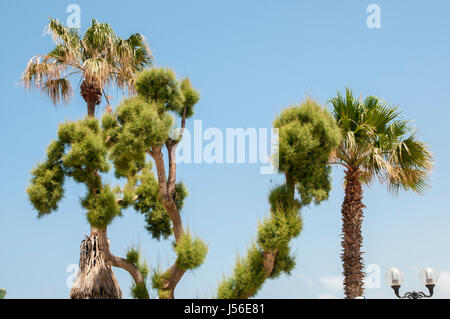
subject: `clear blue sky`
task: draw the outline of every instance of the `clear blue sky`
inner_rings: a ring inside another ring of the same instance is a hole
[[[29,58],[49,51],[54,43],[41,33],[50,16],[66,21],[66,6],[72,3],[80,4],[84,31],[92,18],[108,22],[122,38],[138,31],[146,36],[154,53],[157,65],[171,67],[181,76],[189,76],[202,95],[194,118],[203,120],[203,127],[233,128],[242,127],[269,128],[274,117],[282,108],[301,101],[307,94],[323,103],[348,84],[358,94],[379,96],[403,109],[405,118],[414,120],[419,136],[431,145],[436,164],[432,179],[432,189],[422,196],[405,192],[395,197],[376,184],[365,191],[364,247],[366,264],[377,264],[382,268],[381,288],[367,290],[366,298],[393,297],[391,289],[384,283],[384,272],[391,266],[401,267],[405,275],[405,288],[421,289],[417,271],[424,266],[434,267],[442,273],[436,296],[450,298],[450,198],[449,193],[450,167],[449,133],[450,69],[450,2],[444,0],[428,2],[407,0],[399,1],[376,0],[366,1],[312,1],[77,1],[1,1],[2,20],[1,80],[0,201],[0,287],[7,288],[9,298],[68,298],[66,266],[78,263],[80,240],[90,230],[78,201],[85,191],[80,185],[68,182],[66,195],[57,213],[38,220],[25,194],[32,167],[44,157],[46,147],[55,136],[58,122],[83,118],[86,108],[77,90],[70,105],[55,108],[36,91],[27,92],[17,84]],[[257,222],[268,213],[267,194],[276,177],[259,174],[259,165],[181,164],[177,173],[191,191],[182,214],[184,223],[209,243],[209,255],[201,268],[184,276],[175,292],[177,297],[212,297],[223,274],[231,273],[237,253],[244,253],[256,231]],[[333,173],[333,190],[327,203],[303,211],[304,231],[291,243],[297,257],[297,265],[291,276],[267,282],[257,296],[263,298],[294,298],[343,297],[342,291],[336,288],[341,271],[340,258],[340,206],[343,200],[342,173],[337,167]],[[175,260],[170,241],[160,242],[152,240],[143,227],[143,216],[131,210],[112,224],[109,233],[113,253],[122,256],[130,245],[139,241],[150,265],[166,267]],[[371,2],[381,6],[381,29],[368,29],[366,8]],[[130,277],[124,270],[114,269],[125,296],[129,296]]]

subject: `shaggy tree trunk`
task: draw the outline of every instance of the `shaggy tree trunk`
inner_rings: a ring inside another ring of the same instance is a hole
[[[86,102],[87,104],[88,116],[91,117],[95,117],[95,107],[100,104],[102,95],[102,89],[100,85],[83,80],[82,85],[81,83],[80,89],[81,95]]]
[[[110,258],[109,245],[106,233],[106,229],[98,229],[92,228],[90,236],[81,242],[80,253],[79,270],[77,276],[70,293],[71,299],[118,299],[122,297],[120,288],[109,263]]]
[[[119,299],[122,295],[120,288],[112,270],[111,263],[113,259],[110,253],[109,244],[107,237],[107,229],[98,229],[91,227],[91,233],[89,237],[83,240],[80,246],[80,253],[79,268],[76,279],[71,289],[70,296],[73,299]],[[84,80],[80,87],[81,95],[87,104],[88,117],[95,117],[95,106],[101,103],[102,89]]]
[[[362,245],[362,234],[363,208],[365,207],[362,203],[362,198],[363,192],[361,183],[359,179],[359,170],[346,170],[345,182],[346,181],[344,201],[342,205],[342,243],[343,252],[341,255],[343,265],[344,287],[346,298],[353,299],[363,295],[363,283],[364,275],[363,268],[364,266],[361,249]]]

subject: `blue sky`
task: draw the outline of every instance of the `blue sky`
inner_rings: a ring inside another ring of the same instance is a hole
[[[92,17],[110,23],[119,36],[125,37],[134,32],[144,33],[150,43],[157,65],[172,67],[179,76],[189,76],[202,95],[194,119],[203,120],[203,128],[270,128],[273,119],[280,110],[309,96],[323,103],[348,85],[359,95],[376,95],[401,108],[406,119],[413,119],[419,136],[430,144],[435,157],[435,169],[432,176],[432,188],[424,196],[406,192],[393,197],[378,183],[365,190],[364,253],[366,264],[377,264],[381,271],[380,288],[367,289],[366,298],[393,298],[392,290],[384,282],[384,272],[393,265],[404,271],[406,289],[422,289],[417,272],[424,266],[435,267],[442,275],[435,292],[437,297],[450,297],[450,259],[448,248],[450,241],[449,150],[450,52],[450,3],[444,0],[431,2],[374,0],[368,1],[133,1],[73,1],[2,1],[0,5],[2,38],[1,63],[1,98],[0,215],[0,286],[7,289],[9,298],[67,298],[70,292],[65,283],[70,274],[66,270],[69,265],[78,263],[80,241],[89,228],[78,200],[84,193],[83,187],[70,182],[58,212],[38,220],[25,194],[32,167],[44,157],[46,147],[55,136],[58,123],[82,118],[87,110],[77,90],[69,105],[55,108],[36,91],[26,92],[18,82],[28,60],[34,55],[48,52],[53,46],[50,37],[41,35],[50,15],[66,22],[66,7],[73,2],[81,7],[82,30],[86,29]],[[224,274],[230,274],[237,254],[244,253],[256,231],[257,222],[268,213],[267,193],[280,178],[259,174],[259,164],[180,164],[177,175],[191,191],[182,214],[185,224],[209,244],[207,261],[199,269],[184,276],[176,290],[176,298],[214,297],[218,283]],[[291,243],[297,257],[297,265],[291,276],[267,282],[256,297],[265,298],[314,298],[343,296],[339,283],[340,272],[340,206],[343,200],[342,171],[336,167],[333,172],[333,189],[327,203],[303,210],[304,231]],[[130,245],[139,243],[151,267],[167,267],[175,260],[170,241],[153,241],[143,228],[143,217],[131,209],[109,227],[112,252],[122,256]],[[368,29],[366,7],[373,2],[381,7],[381,29]],[[124,270],[114,269],[125,296],[129,296],[130,277]]]

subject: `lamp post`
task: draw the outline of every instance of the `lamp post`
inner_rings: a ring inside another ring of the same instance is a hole
[[[390,268],[386,273],[386,278],[387,282],[391,287],[394,291],[397,297],[403,299],[417,299],[428,298],[432,297],[435,285],[438,279],[437,273],[432,268],[426,267],[420,271],[420,277],[422,281],[429,291],[428,295],[421,291],[416,291],[406,292],[402,297],[400,294],[400,288],[403,282],[403,276],[401,272],[398,268]]]

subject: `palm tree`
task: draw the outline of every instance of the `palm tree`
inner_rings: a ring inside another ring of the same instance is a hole
[[[416,139],[413,129],[409,122],[401,119],[398,109],[387,104],[375,96],[370,96],[363,100],[354,98],[351,91],[348,87],[344,98],[339,92],[337,96],[330,100],[334,108],[333,113],[344,138],[332,156],[331,163],[343,165],[345,172],[345,197],[342,206],[342,245],[343,251],[341,255],[343,267],[345,298],[354,298],[363,295],[363,261],[361,249],[363,239],[361,229],[363,218],[363,187],[371,184],[375,178],[387,186],[388,190],[397,193],[400,189],[411,190],[421,194],[428,186],[429,174],[433,166],[431,152],[426,144]]]
[[[87,104],[88,116],[95,117],[95,107],[100,104],[103,95],[107,98],[104,92],[104,88],[115,84],[121,89],[133,91],[133,79],[135,74],[152,63],[152,54],[143,36],[138,33],[133,34],[127,39],[118,38],[108,23],[99,23],[93,18],[92,24],[86,31],[82,38],[77,29],[65,27],[59,20],[50,18],[48,32],[54,39],[56,46],[48,55],[36,55],[29,62],[23,75],[23,81],[26,88],[35,88],[40,89],[42,93],[50,98],[53,104],[66,103],[70,100],[73,90],[69,77],[78,74],[82,80],[80,87],[81,95]]]
[[[80,87],[81,95],[86,102],[88,117],[95,117],[95,107],[100,104],[103,95],[107,101],[109,111],[112,111],[105,93],[105,87],[115,85],[120,89],[133,92],[135,74],[152,64],[152,54],[142,35],[137,33],[133,34],[127,39],[122,39],[115,35],[108,23],[99,23],[94,19],[82,38],[76,28],[68,28],[56,19],[49,18],[48,32],[54,39],[56,46],[48,55],[36,55],[29,62],[23,75],[23,81],[26,88],[35,88],[40,89],[42,93],[50,98],[53,104],[66,103],[70,100],[73,92],[72,85],[69,80],[70,76],[78,75],[82,81]],[[80,264],[76,280],[71,291],[71,298],[121,298],[121,291],[110,265],[105,263],[101,256],[109,253],[109,242],[107,245],[106,228],[100,230],[92,227],[90,236],[83,241],[80,248]],[[140,278],[132,264],[121,258],[117,258],[114,266],[124,268],[135,278]],[[103,246],[90,245],[93,242],[102,242]]]

